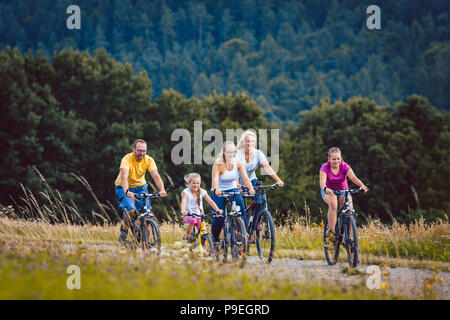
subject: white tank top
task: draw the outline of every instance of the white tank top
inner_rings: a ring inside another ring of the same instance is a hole
[[[234,164],[233,169],[229,171],[227,169],[220,177],[219,175],[218,188],[221,191],[232,189],[237,187],[236,179],[240,176],[239,175],[237,167],[237,160],[235,156],[234,160]]]
[[[185,210],[191,213],[200,214],[204,213],[203,208],[203,197],[207,194],[206,190],[202,189],[200,189],[200,208],[198,205],[197,199],[195,198],[189,188],[185,188],[182,192],[182,194],[186,192],[187,198]]]

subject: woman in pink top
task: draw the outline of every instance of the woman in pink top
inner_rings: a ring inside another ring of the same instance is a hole
[[[338,204],[342,205],[344,200],[343,196],[338,199],[332,190],[341,190],[348,189],[347,177],[365,192],[369,189],[358,179],[349,165],[343,161],[340,149],[336,147],[334,147],[328,150],[328,161],[321,166],[319,177],[321,193],[323,199],[328,205],[328,226],[329,230],[327,232],[329,236],[334,236],[336,220],[337,219],[336,215]],[[349,203],[352,208],[352,200],[350,195],[349,197]],[[330,231],[334,234],[331,235]]]

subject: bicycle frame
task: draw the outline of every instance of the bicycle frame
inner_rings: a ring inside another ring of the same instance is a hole
[[[136,199],[143,199],[144,201],[143,206],[141,210],[137,211],[137,214],[133,214],[130,220],[130,227],[134,236],[135,236],[138,242],[144,241],[141,239],[147,235],[142,234],[141,230],[142,226],[152,231],[152,234],[157,243],[160,243],[160,235],[158,235],[159,231],[155,232],[149,225],[146,225],[146,218],[153,221],[157,229],[157,222],[155,217],[151,209],[146,202],[147,198],[154,199],[161,198],[158,193],[144,193],[142,194],[135,194],[134,197]],[[140,225],[138,227],[135,221],[139,220]],[[144,239],[146,243],[148,239]]]
[[[194,232],[194,237],[197,238],[197,245],[202,246],[202,237],[209,234],[206,228],[207,224],[205,220],[203,220],[207,217],[212,216],[218,216],[215,214],[202,214],[204,215],[190,214],[189,212],[188,216],[191,216],[197,218],[201,218],[201,224],[199,230],[194,223],[193,234]]]
[[[342,215],[342,223],[336,233],[337,237],[337,241],[342,242],[343,239],[345,244],[350,243],[350,231],[351,225],[350,218],[352,215],[355,219],[355,210],[351,207],[349,201],[349,197],[353,194],[357,194],[362,192],[358,189],[348,189],[346,190],[337,190],[333,192],[338,196],[344,196],[344,203],[342,207],[337,211],[337,218]]]
[[[226,201],[230,201],[229,197],[231,197],[231,211],[227,213],[226,205],[224,214],[226,215],[223,227],[224,238],[223,239],[225,247],[231,248],[232,254],[233,257],[233,251],[236,245],[240,246],[243,245],[245,250],[242,253],[243,257],[246,254],[248,245],[247,238],[247,231],[245,226],[245,222],[241,225],[239,219],[242,219],[242,213],[240,209],[237,205],[235,197],[242,194],[239,191],[237,192],[222,192],[221,197],[225,197]],[[243,244],[241,241],[237,241],[236,237],[237,231],[240,227],[242,225],[242,229]],[[235,229],[233,233],[233,225]]]
[[[250,204],[246,209],[246,211],[249,215],[248,222],[246,226],[247,231],[251,236],[256,230],[256,224],[252,222],[257,222],[264,209],[268,210],[268,205],[266,193],[264,189],[266,188],[273,189],[277,188],[279,186],[276,184],[264,186],[261,185],[261,181],[258,181],[255,185],[256,192],[255,196],[248,195],[248,188],[244,187],[243,186],[241,194],[244,198],[251,197],[255,197]],[[251,217],[250,216],[250,211],[252,212]]]

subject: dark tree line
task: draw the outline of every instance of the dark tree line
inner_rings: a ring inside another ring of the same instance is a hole
[[[93,51],[104,47],[117,61],[131,63],[136,72],[146,70],[152,82],[154,95],[158,98],[164,89],[172,88],[187,97],[208,95],[215,91],[220,94],[245,92],[263,108],[265,115],[270,121],[297,120],[299,111],[309,109],[328,95],[331,102],[359,95],[373,99],[377,104],[388,105],[406,99],[407,95],[418,94],[425,96],[440,110],[448,110],[450,86],[449,69],[450,53],[450,38],[448,1],[440,0],[421,1],[417,0],[377,1],[381,11],[381,30],[367,30],[366,25],[366,9],[373,2],[353,0],[310,0],[306,1],[288,0],[192,0],[188,1],[168,0],[109,0],[103,1],[81,0],[76,3],[81,7],[82,30],[73,31],[66,28],[68,1],[0,1],[0,49],[7,45],[16,46],[24,53],[29,49],[40,50],[48,57],[64,48]]]
[[[0,174],[0,203],[5,205],[23,196],[21,184],[38,196],[43,188],[43,182],[34,169],[38,169],[53,188],[60,190],[65,201],[73,201],[85,216],[91,216],[92,210],[99,211],[89,192],[72,174],[84,176],[101,202],[116,204],[113,186],[122,156],[131,151],[131,144],[137,137],[148,140],[149,154],[154,158],[166,184],[170,184],[169,176],[177,184],[186,173],[194,171],[201,173],[204,188],[209,188],[211,167],[204,164],[173,165],[170,152],[179,141],[171,141],[172,132],[178,128],[185,128],[194,137],[194,121],[202,121],[203,131],[212,128],[220,129],[224,134],[226,129],[239,128],[268,129],[277,127],[264,117],[264,112],[256,101],[244,93],[226,94],[213,94],[199,98],[188,98],[176,90],[165,90],[155,99],[151,97],[152,83],[145,71],[135,74],[130,64],[122,64],[113,59],[103,49],[92,54],[71,50],[64,50],[54,55],[50,61],[41,54],[21,54],[19,50],[7,47],[0,52]],[[310,110],[302,113],[296,126],[284,127],[285,135],[280,138],[280,175],[287,186],[270,194],[270,203],[279,222],[282,215],[303,215],[302,209],[305,202],[309,205],[313,217],[319,219],[319,208],[325,209],[325,204],[319,199],[318,176],[320,165],[325,162],[328,148],[338,146],[342,149],[344,160],[348,162],[362,180],[370,185],[372,192],[357,201],[362,217],[378,217],[384,221],[395,219],[406,222],[421,215],[429,219],[448,215],[450,204],[448,199],[450,158],[449,111],[441,112],[422,96],[412,95],[407,100],[385,106],[376,104],[371,98],[354,97],[332,103],[326,98]],[[177,196],[171,196],[163,203],[154,204],[160,219],[179,220],[171,207],[178,211]],[[174,192],[179,198],[180,187]],[[204,140],[203,147],[210,143]]]

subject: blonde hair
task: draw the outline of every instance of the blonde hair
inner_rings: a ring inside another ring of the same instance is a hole
[[[220,177],[226,170],[226,161],[225,156],[224,154],[227,148],[225,147],[230,145],[235,146],[234,142],[232,141],[225,141],[221,150],[221,152],[215,162],[217,163],[219,175]]]
[[[328,152],[328,159],[330,159],[331,155],[331,154],[336,153],[340,153],[341,155],[341,161],[343,161],[342,154],[341,150],[337,147],[333,147],[329,149]]]
[[[257,137],[254,131],[250,130],[246,130],[241,136],[238,142],[237,149],[244,149],[245,147],[245,140],[247,136],[251,136],[255,138],[255,144],[256,142]],[[254,154],[255,148],[251,148],[253,149],[249,150],[249,161],[252,159]]]
[[[191,173],[184,176],[184,178],[187,188],[190,183],[191,183],[193,179],[198,178],[201,182],[201,178],[200,174],[196,173]],[[200,210],[200,212],[202,211],[200,207],[200,203],[201,199],[200,194],[200,188],[194,193],[193,194],[194,198],[196,198],[198,206]]]

